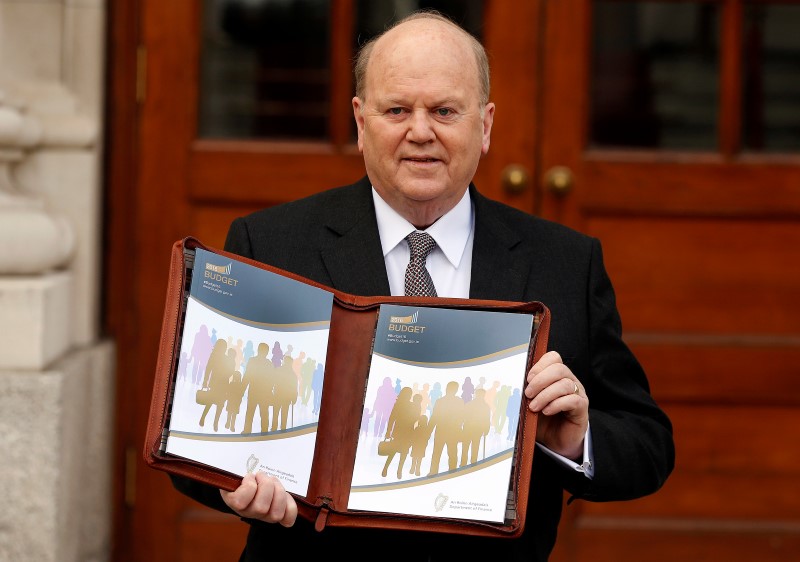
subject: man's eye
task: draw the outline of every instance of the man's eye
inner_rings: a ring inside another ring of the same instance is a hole
[[[442,117],[446,117],[452,115],[452,110],[448,108],[437,108],[435,111],[438,116]]]
[[[394,108],[390,108],[388,112],[393,115],[399,115],[403,112],[402,108],[398,107],[392,107]]]

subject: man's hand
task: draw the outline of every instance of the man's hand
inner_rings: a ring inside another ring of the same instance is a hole
[[[285,489],[279,480],[259,471],[258,473],[245,475],[240,486],[234,492],[219,490],[225,503],[238,514],[243,517],[261,520],[270,523],[279,523],[286,527],[290,527],[295,523],[298,511],[295,500]]]
[[[581,384],[572,372],[563,362],[560,355],[553,350],[544,354],[528,373],[525,394],[531,400],[529,407],[531,411],[543,414],[538,418],[537,433],[537,441],[552,451],[580,463],[583,456],[583,441],[588,428],[588,417],[589,400]]]

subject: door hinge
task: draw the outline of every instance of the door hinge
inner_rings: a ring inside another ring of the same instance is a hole
[[[136,491],[136,475],[138,454],[135,448],[131,446],[127,446],[125,453],[124,495],[124,500],[126,507],[131,508],[135,507]]]
[[[135,90],[136,102],[140,104],[144,103],[146,95],[147,63],[147,50],[144,45],[140,45],[137,47],[136,58],[136,79]]]

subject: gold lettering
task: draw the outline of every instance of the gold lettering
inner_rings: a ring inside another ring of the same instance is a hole
[[[413,325],[390,323],[388,327],[390,331],[400,332],[419,333],[423,333],[426,328],[425,326]]]
[[[233,286],[238,286],[238,280],[233,278],[229,277],[207,270],[204,273],[206,278]]]

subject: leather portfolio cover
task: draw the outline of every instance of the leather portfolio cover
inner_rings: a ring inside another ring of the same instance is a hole
[[[540,302],[518,302],[430,297],[366,297],[347,294],[286,271],[204,245],[196,238],[188,237],[173,244],[159,351],[156,363],[154,385],[144,447],[144,459],[151,468],[197,480],[225,490],[235,490],[241,481],[241,476],[166,451],[171,412],[179,371],[181,341],[196,251],[202,249],[230,261],[244,263],[332,293],[333,301],[324,371],[324,383],[316,428],[316,439],[306,495],[293,493],[298,506],[299,516],[315,522],[317,530],[322,530],[326,525],[404,529],[501,537],[518,537],[524,529],[528,494],[531,483],[531,467],[534,454],[537,416],[528,409],[528,399],[522,395],[509,488],[509,507],[502,522],[427,515],[412,515],[394,512],[389,507],[384,511],[348,509],[361,425],[365,386],[368,380],[379,309],[383,305],[394,305],[518,313],[531,315],[533,319],[525,372],[546,352],[550,321],[549,309]]]

